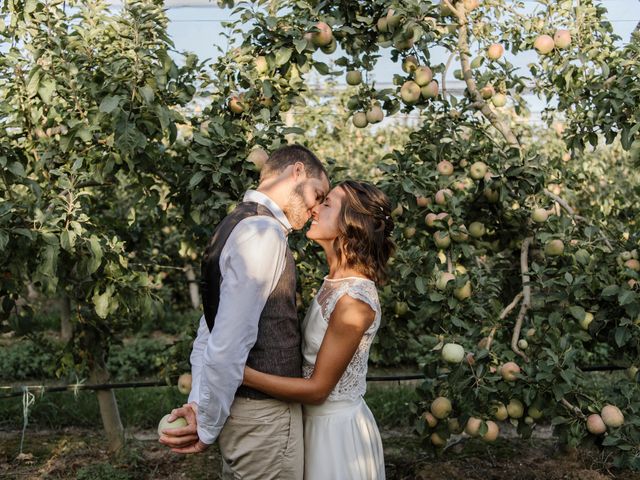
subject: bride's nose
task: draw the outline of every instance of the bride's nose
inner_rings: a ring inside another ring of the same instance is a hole
[[[315,205],[311,210],[311,217],[315,220],[317,220],[318,216],[319,205]]]

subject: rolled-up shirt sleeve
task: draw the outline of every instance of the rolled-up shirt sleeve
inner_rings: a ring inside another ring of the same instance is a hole
[[[265,216],[258,216],[243,220],[236,226],[227,240],[220,256],[221,283],[219,305],[213,329],[210,334],[203,317],[200,321],[197,337],[191,354],[193,389],[189,399],[198,404],[198,436],[203,443],[210,444],[215,441],[227,419],[236,390],[242,382],[244,368],[249,352],[256,342],[260,316],[268,298],[275,288],[284,269],[287,249],[286,232],[276,220]]]
[[[192,380],[192,386],[188,400],[189,403],[194,402],[199,405],[199,390],[202,368],[203,356],[210,334],[204,315],[202,315],[200,319],[196,337],[192,347],[192,351],[190,357]]]

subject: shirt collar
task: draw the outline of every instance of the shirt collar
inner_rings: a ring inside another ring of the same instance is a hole
[[[257,203],[266,207],[283,226],[288,234],[292,231],[292,227],[288,219],[280,207],[268,196],[256,190],[248,190],[245,194],[243,200],[245,202],[252,202]]]

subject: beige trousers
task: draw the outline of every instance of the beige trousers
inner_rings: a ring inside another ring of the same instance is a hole
[[[302,414],[301,405],[296,403],[289,403],[273,399],[258,400],[236,397],[231,407],[230,414],[218,438],[223,464],[222,480],[302,480],[304,467],[304,447]]]

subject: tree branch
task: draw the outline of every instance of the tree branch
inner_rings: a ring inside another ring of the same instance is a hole
[[[573,208],[562,198],[546,189],[542,190],[546,196],[550,198],[556,202],[571,216],[577,220],[583,221],[589,225],[594,225],[586,218],[576,214]],[[613,250],[613,247],[607,237],[603,234],[602,229],[598,227],[602,239],[609,249]]]
[[[586,419],[586,415],[577,407],[572,404],[564,398],[561,400],[561,404],[570,410],[578,416],[583,419]]]
[[[446,75],[454,57],[455,57],[455,52],[451,52],[451,53],[446,63],[445,68],[442,74],[442,91],[443,99],[446,95]]]
[[[100,187],[108,187],[113,186],[113,183],[108,182],[104,183],[99,182],[90,180],[89,181],[81,182],[75,185],[75,188],[79,188]]]
[[[528,362],[529,360],[526,354],[520,350],[517,344],[519,339],[525,315],[530,307],[531,301],[531,288],[529,284],[530,280],[528,265],[528,251],[534,237],[527,237],[523,242],[521,252],[521,267],[523,290],[522,289],[523,298],[512,336],[511,347],[514,352]]]
[[[569,215],[574,216],[575,216],[575,212],[573,209],[565,200],[546,189],[543,190],[543,191],[545,195],[557,202]]]
[[[508,306],[504,308],[499,317],[500,322],[505,319],[517,305],[523,297],[523,293],[519,292]],[[496,324],[492,329],[488,337],[487,346],[486,345],[487,350],[490,350],[497,328],[500,324]]]
[[[463,4],[460,10],[454,8],[448,0],[443,0],[447,6],[449,6],[457,16],[459,25],[458,47],[460,55],[461,65],[463,77],[472,100],[472,105],[482,113],[487,119],[503,136],[509,145],[521,151],[520,143],[508,124],[500,120],[496,114],[482,97],[478,89],[472,74],[469,57],[469,46],[467,22]]]

